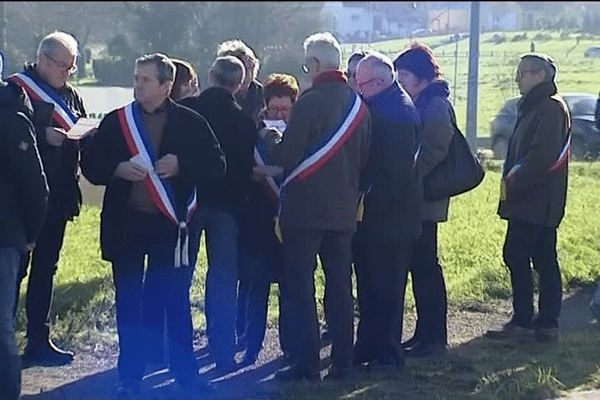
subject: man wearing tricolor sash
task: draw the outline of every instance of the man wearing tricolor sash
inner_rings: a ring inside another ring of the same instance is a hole
[[[518,118],[508,146],[508,152],[504,163],[498,215],[509,222],[503,252],[504,261],[510,270],[513,294],[513,318],[499,329],[488,332],[490,337],[501,338],[513,338],[519,336],[534,336],[538,341],[553,342],[559,339],[558,321],[562,298],[561,275],[557,257],[557,229],[564,215],[567,190],[569,142],[571,121],[567,106],[558,91],[555,81],[557,69],[553,60],[544,54],[530,53],[522,56],[518,65],[515,79],[522,95],[518,105]],[[538,314],[534,320],[532,263],[539,276],[539,291]]]
[[[366,106],[348,85],[344,73],[340,71],[341,51],[338,41],[329,33],[315,33],[304,41],[305,59],[304,70],[312,81],[312,87],[302,94],[292,108],[290,120],[281,141],[274,149],[274,162],[284,169],[284,181],[281,188],[279,220],[284,248],[284,275],[290,307],[290,316],[297,327],[290,339],[290,355],[295,364],[278,372],[277,378],[290,380],[307,379],[315,380],[320,378],[319,333],[314,287],[314,273],[318,253],[326,276],[327,316],[332,332],[332,355],[333,365],[329,377],[345,379],[349,374],[352,365],[353,319],[351,272],[351,240],[356,228],[357,205],[359,194],[359,178],[368,154],[370,138],[370,116]]]
[[[193,397],[209,387],[200,379],[192,345],[192,322],[190,312],[189,291],[197,254],[195,244],[198,232],[195,216],[197,185],[219,181],[225,172],[225,159],[217,140],[205,119],[197,113],[174,102],[168,98],[175,75],[175,67],[169,58],[161,54],[152,54],[136,59],[134,82],[134,102],[106,115],[82,155],[82,170],[91,183],[106,186],[101,219],[102,258],[112,262],[116,299],[117,324],[120,349],[118,367],[121,383],[114,389],[119,396],[138,396],[147,358],[162,342],[162,323],[158,323],[159,332],[150,328],[158,326],[151,318],[158,317],[156,312],[143,312],[154,308],[166,310],[169,350],[169,368],[175,376],[179,394]]]
[[[30,266],[26,300],[27,328],[27,344],[22,358],[25,365],[41,365],[48,366],[70,364],[74,356],[72,352],[59,349],[50,338],[50,313],[53,289],[53,278],[56,271],[65,231],[66,223],[78,215],[81,203],[81,194],[78,181],[80,142],[66,138],[65,133],[74,125],[78,118],[87,116],[81,95],[67,80],[76,69],[78,53],[78,44],[74,37],[64,32],[55,32],[48,35],[41,41],[37,51],[37,63],[26,63],[23,72],[12,75],[9,79],[21,86],[30,97],[34,110],[33,121],[36,129],[37,141],[50,189],[48,209],[43,229],[32,252],[29,253],[24,265],[21,280],[25,277],[29,260]]]

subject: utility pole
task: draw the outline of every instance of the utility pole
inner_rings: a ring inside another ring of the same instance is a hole
[[[479,24],[480,16],[480,3],[474,0],[471,4],[470,30],[469,41],[469,67],[468,84],[467,105],[466,138],[470,146],[472,152],[477,152],[477,121],[478,99],[478,76],[479,54],[479,40],[480,28]]]
[[[7,23],[5,7],[5,2],[1,1],[0,2],[0,50],[1,50],[5,52],[7,51],[7,36],[6,38],[7,30]]]

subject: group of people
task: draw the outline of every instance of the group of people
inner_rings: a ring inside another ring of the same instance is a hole
[[[206,326],[210,351],[219,373],[226,374],[257,361],[265,334],[270,284],[279,283],[279,341],[288,365],[275,374],[281,380],[321,380],[320,327],[315,298],[314,274],[318,256],[325,275],[325,315],[332,346],[332,364],[326,379],[351,380],[357,368],[399,370],[407,358],[444,355],[448,346],[446,290],[438,253],[438,224],[448,219],[450,198],[428,199],[423,195],[423,181],[447,157],[457,127],[449,89],[431,48],[414,42],[393,60],[375,51],[353,53],[343,71],[341,45],[329,32],[314,33],[304,40],[304,70],[313,85],[301,93],[296,77],[277,72],[258,82],[259,59],[241,39],[222,42],[208,73],[210,87],[200,90],[197,73],[189,62],[154,53],[135,60],[134,101],[106,115],[95,130],[81,140],[68,140],[65,134],[86,111],[80,94],[67,80],[76,69],[78,43],[69,33],[53,32],[40,41],[36,63],[30,63],[0,86],[0,112],[5,123],[1,131],[0,202],[8,211],[0,216],[0,278],[3,308],[0,359],[0,384],[13,400],[19,398],[21,362],[33,365],[63,365],[72,361],[74,353],[60,349],[50,339],[49,320],[53,283],[67,222],[77,216],[82,199],[78,184],[79,169],[92,184],[106,186],[101,215],[100,238],[103,259],[112,262],[119,347],[117,396],[138,397],[144,372],[154,365],[168,365],[180,393],[190,396],[215,389],[200,376],[193,348],[193,330],[189,294],[203,232],[208,264],[206,276]],[[506,325],[489,333],[494,339],[534,334],[539,341],[557,340],[562,285],[556,253],[556,230],[564,214],[567,182],[570,116],[555,84],[556,65],[549,56],[529,52],[520,58],[515,79],[521,92],[518,122],[510,143],[501,182],[499,216],[509,221],[503,256],[512,276],[514,316]],[[13,329],[19,287],[28,268],[27,313],[27,347],[20,358]],[[410,272],[417,311],[417,325],[412,338],[402,341],[405,288]],[[540,278],[539,313],[534,317],[531,261]],[[353,267],[357,282],[359,320],[355,339],[352,281]],[[241,364],[235,361],[236,348],[247,348]]]

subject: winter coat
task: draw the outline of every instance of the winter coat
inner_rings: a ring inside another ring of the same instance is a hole
[[[179,174],[172,178],[167,179],[173,189],[179,220],[185,219],[186,206],[194,186],[222,179],[225,169],[225,159],[217,140],[205,119],[197,113],[172,101],[167,98],[167,120],[159,148],[156,152],[158,159],[169,153],[178,156]],[[117,167],[122,161],[127,161],[133,156],[128,148],[119,121],[117,109],[104,116],[98,129],[82,152],[82,170],[86,178],[93,184],[106,186],[101,215],[101,243],[103,260],[114,261],[122,251],[125,231],[124,214],[129,210],[128,203],[131,194],[132,182],[114,176]],[[175,246],[177,235],[177,226],[172,223],[172,230],[164,239],[166,243],[171,243]],[[198,228],[193,218],[188,225],[192,231]]]
[[[452,138],[455,130],[453,125],[454,111],[449,99],[450,94],[448,82],[441,80],[435,80],[419,93],[414,103],[419,113],[422,125],[421,136],[421,151],[419,157],[419,165],[424,179],[447,156]],[[448,219],[449,198],[432,201],[423,201],[423,221],[443,222]]]
[[[12,82],[5,83],[0,81],[0,118],[2,122],[0,130],[0,210],[0,247],[15,247],[24,252],[27,244],[34,243],[42,228],[46,214],[49,189],[38,150],[35,135],[35,129],[30,119],[32,112],[29,100],[23,90],[19,86]]]
[[[360,175],[367,159],[371,137],[371,118],[365,105],[365,111],[354,132],[345,144],[339,148],[332,158],[304,180],[291,182],[284,187],[280,219],[282,228],[313,229],[352,232],[356,231],[356,217]],[[284,175],[289,174],[314,148],[319,147],[326,138],[340,126],[356,96],[340,71],[327,71],[316,77],[312,87],[303,92],[292,107],[289,123],[283,135],[282,141],[274,150],[274,159],[277,165],[284,168]]]
[[[420,123],[418,114],[408,95],[395,80],[388,88],[373,96],[364,99],[371,111],[372,125],[372,136],[369,155],[363,175],[361,185],[367,190],[364,205],[364,219],[360,228],[366,230],[367,236],[381,244],[419,237],[421,233],[423,190],[420,172],[414,162],[414,157],[420,138]]]
[[[557,88],[553,82],[543,82],[533,88],[519,100],[517,122],[510,140],[503,170],[506,198],[499,201],[498,213],[502,219],[513,219],[549,227],[558,227],[564,215],[566,201],[568,172],[568,163],[556,164],[566,143],[567,135],[570,129],[571,121],[566,103],[557,93]]]

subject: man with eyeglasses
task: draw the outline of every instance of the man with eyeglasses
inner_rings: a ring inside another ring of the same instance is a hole
[[[408,94],[395,78],[395,68],[390,59],[383,54],[371,52],[358,62],[356,73],[357,86],[371,113],[373,124],[372,138],[369,157],[361,181],[363,189],[366,193],[364,201],[364,218],[359,224],[354,240],[354,262],[357,279],[360,319],[354,351],[354,365],[359,366],[366,365],[373,370],[401,370],[405,363],[405,356],[400,344],[404,309],[404,296],[413,243],[421,234],[423,194],[422,179],[416,160],[418,155],[420,142],[420,120],[416,109]]]
[[[493,339],[527,338],[532,337],[541,342],[556,342],[559,338],[558,320],[562,298],[561,275],[557,257],[557,229],[564,215],[566,201],[571,120],[565,101],[557,93],[556,78],[557,68],[553,59],[544,54],[528,53],[521,57],[516,72],[515,80],[522,96],[518,103],[518,119],[509,143],[502,176],[498,215],[509,222],[503,249],[503,258],[510,271],[513,295],[513,317],[500,328],[491,330],[486,334]],[[533,300],[533,276],[532,265],[539,275],[539,289],[538,314],[534,319]]]
[[[78,54],[78,43],[73,36],[64,32],[56,31],[43,38],[38,47],[37,54],[37,63],[26,63],[23,72],[12,75],[10,79],[20,85],[28,94],[31,99],[34,111],[33,120],[36,130],[37,141],[50,189],[48,208],[43,229],[34,248],[28,255],[22,267],[21,281],[26,275],[29,262],[30,266],[26,300],[27,330],[27,343],[22,359],[24,366],[32,365],[55,366],[69,364],[74,358],[73,352],[61,350],[50,339],[50,311],[52,300],[54,275],[56,271],[67,222],[79,214],[81,202],[81,195],[78,179],[79,142],[67,139],[65,132],[81,117],[86,117],[86,112],[81,95],[67,80],[75,70]]]
[[[295,319],[299,328],[290,337],[290,356],[294,363],[290,368],[279,371],[276,378],[285,380],[320,380],[319,331],[314,289],[314,273],[318,253],[326,276],[325,290],[328,301],[327,311],[332,331],[332,368],[328,377],[347,380],[352,368],[353,317],[351,271],[351,242],[356,226],[360,174],[366,162],[371,133],[370,116],[366,106],[347,84],[346,76],[341,70],[341,49],[338,41],[330,32],[312,34],[304,41],[305,61],[303,68],[312,82],[312,87],[304,92],[293,105],[290,119],[281,141],[274,148],[275,164],[284,168],[284,181],[281,188],[279,220],[284,251],[284,281],[289,303],[289,318]]]

